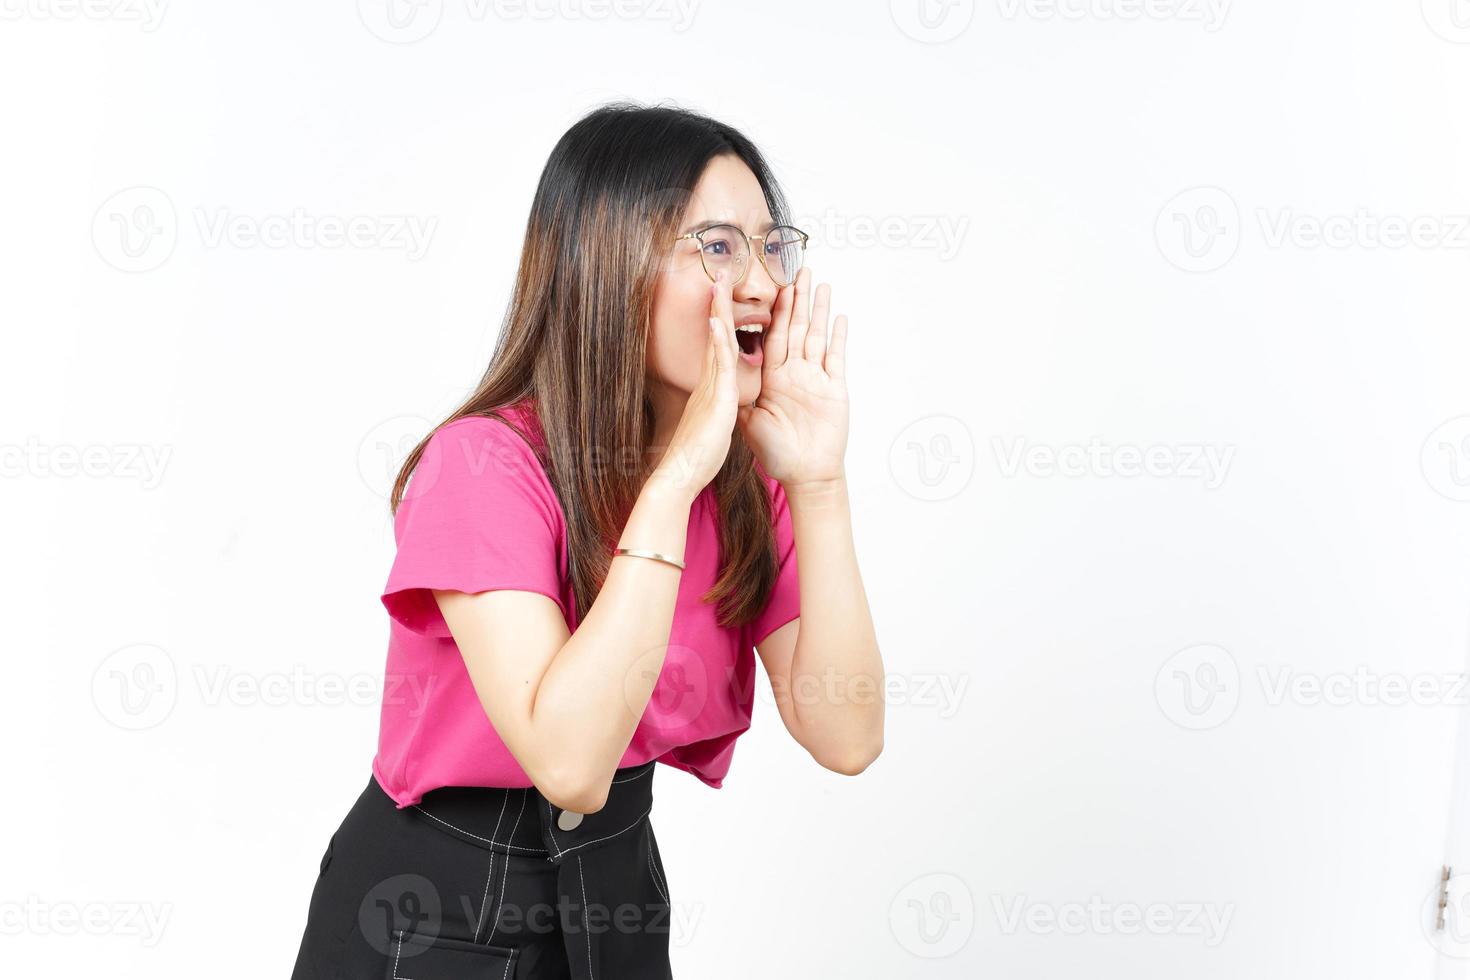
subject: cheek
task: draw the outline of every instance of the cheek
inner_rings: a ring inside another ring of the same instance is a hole
[[[692,389],[698,378],[705,347],[710,304],[709,281],[701,271],[698,278],[679,273],[663,276],[655,293],[648,353],[650,370],[666,382],[683,389]]]

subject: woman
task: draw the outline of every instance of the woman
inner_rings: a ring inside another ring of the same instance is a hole
[[[787,730],[826,769],[857,775],[879,754],[883,736],[882,665],[855,558],[843,461],[849,416],[843,366],[848,324],[838,315],[826,340],[830,290],[801,267],[807,235],[788,225],[785,202],[757,148],[732,128],[686,110],[618,104],[598,108],[573,125],[554,148],[537,187],[510,312],[488,369],[473,395],[408,456],[393,491],[397,553],[382,598],[392,623],[374,776],[327,845],[294,972],[295,978],[669,978],[670,884],[651,825],[653,769],[659,761],[720,787],[738,737],[750,724],[757,649]]]

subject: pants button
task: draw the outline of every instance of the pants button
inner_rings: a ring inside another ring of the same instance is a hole
[[[580,825],[583,819],[584,815],[573,811],[563,810],[559,816],[557,822],[558,827],[565,831],[569,831],[573,830]]]

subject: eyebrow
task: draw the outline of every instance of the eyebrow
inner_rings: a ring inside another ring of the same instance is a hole
[[[728,224],[739,226],[736,222],[726,219],[717,219],[700,222],[685,229],[680,235],[686,235],[707,229],[714,226]],[[767,232],[771,229],[778,226],[779,222],[771,220],[758,230],[762,233]]]

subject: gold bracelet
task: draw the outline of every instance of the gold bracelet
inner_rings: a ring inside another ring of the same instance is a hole
[[[614,552],[614,556],[625,555],[648,558],[670,564],[682,570],[686,567],[683,562],[671,557],[655,552],[641,549],[617,548]]]

